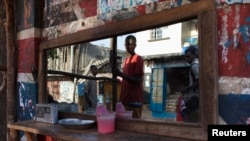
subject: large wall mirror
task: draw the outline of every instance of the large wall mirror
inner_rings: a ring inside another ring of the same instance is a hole
[[[98,86],[96,91],[98,103],[103,103],[112,110],[115,110],[113,106],[114,103],[119,102],[120,92],[120,84],[116,82],[117,86],[116,99],[113,98],[112,83],[117,81],[112,81],[113,76],[111,71],[113,67],[121,69],[123,60],[126,58],[125,43],[125,37],[129,35],[134,35],[137,39],[136,53],[140,55],[144,58],[144,102],[142,115],[142,119],[146,120],[172,122],[178,121],[176,115],[177,107],[181,89],[189,85],[189,65],[185,60],[184,53],[188,46],[194,46],[198,49],[198,21],[196,18],[169,25],[136,32],[117,36],[117,46],[116,63],[114,67],[110,60],[111,42],[111,38],[66,46],[47,50],[47,87],[49,103],[53,100],[60,105],[60,104],[67,108],[58,109],[61,110],[95,115],[95,109],[89,109],[84,108],[84,84],[90,74],[90,66],[93,65],[97,66],[98,72],[96,79]],[[160,86],[155,84],[155,82],[163,82]],[[159,73],[159,77],[155,76]],[[75,106],[75,110],[67,110],[70,109],[74,109]]]
[[[52,96],[57,103],[63,103],[60,110],[64,110],[82,114],[92,114],[81,109],[81,97],[84,81],[88,79],[94,79],[98,81],[98,102],[106,104],[107,97],[111,96],[111,110],[113,109],[115,102],[119,101],[119,84],[111,73],[112,67],[120,68],[122,62],[126,56],[124,41],[126,36],[132,34],[136,36],[137,42],[136,52],[144,58],[144,102],[143,115],[141,119],[118,119],[117,125],[118,129],[136,132],[201,140],[206,139],[206,129],[208,124],[216,123],[217,119],[217,107],[216,103],[217,85],[217,60],[215,44],[215,23],[214,6],[212,1],[197,1],[197,2],[176,8],[151,14],[147,16],[143,16],[79,32],[74,34],[43,42],[40,47],[39,90],[39,103],[47,103],[52,101],[48,98]],[[176,111],[178,99],[180,95],[179,90],[189,84],[188,68],[190,67],[184,59],[184,54],[186,47],[193,45],[198,48],[199,70],[199,112],[197,112],[198,120],[194,122],[188,122],[178,121]],[[88,76],[90,67],[93,64],[98,67],[98,76],[94,78]],[[163,81],[162,85],[155,88],[155,81]]]

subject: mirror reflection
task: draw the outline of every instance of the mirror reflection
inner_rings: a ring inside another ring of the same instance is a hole
[[[115,46],[117,50],[116,61],[116,69],[123,73],[124,62],[128,56],[125,45],[128,44],[125,40],[128,35],[133,35],[136,39],[135,53],[141,56],[143,60],[143,90],[141,119],[154,121],[175,122],[199,122],[199,81],[198,46],[198,36],[197,19],[187,21],[137,32],[124,35],[117,36],[117,43]],[[114,79],[112,73],[113,72],[110,54],[112,49],[111,42],[111,38],[105,39],[47,50],[47,67],[48,73],[47,77],[48,99],[49,104],[50,102],[58,103],[60,111],[77,112],[87,114],[95,114],[97,104],[104,104],[108,110],[113,110],[115,102],[120,102],[123,77],[116,73],[118,78]],[[117,88],[115,100],[112,92],[112,86],[114,81]],[[193,49],[189,51],[190,45]]]

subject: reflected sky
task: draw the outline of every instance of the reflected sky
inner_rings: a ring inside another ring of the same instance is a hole
[[[118,36],[117,41],[117,49],[120,50],[125,50],[124,42],[126,37],[128,36],[126,35],[135,35],[133,34],[128,34],[124,35]],[[110,47],[110,38],[107,39],[99,40],[91,42],[92,44],[100,46],[109,47]]]

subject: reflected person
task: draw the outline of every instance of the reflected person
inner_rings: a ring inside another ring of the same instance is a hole
[[[198,52],[198,48],[195,46],[190,46],[185,52],[185,59],[190,66],[189,73],[189,85],[181,89],[180,91],[183,95],[183,103],[182,108],[181,110],[184,121],[189,122],[198,122],[199,118],[199,67]]]
[[[143,67],[144,63],[143,62],[143,58],[139,55],[135,53],[136,43],[136,37],[132,35],[128,35],[125,40],[125,46],[127,54],[127,56],[123,63],[122,69],[123,69],[122,73],[119,69],[115,69],[113,73],[117,75],[118,76],[122,77],[121,86],[121,91],[120,100],[124,106],[127,111],[133,111],[133,118],[141,118],[142,114],[143,98],[143,80],[144,72]]]
[[[91,113],[91,114],[95,113],[96,108],[97,104],[97,81],[92,79],[87,79],[84,84],[84,108],[82,109],[87,109],[83,112],[86,113]],[[96,77],[96,76],[98,72],[98,70],[96,66],[95,65],[91,65],[90,68],[90,75],[88,76],[95,77]]]

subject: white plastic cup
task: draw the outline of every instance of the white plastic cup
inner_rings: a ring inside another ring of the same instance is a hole
[[[98,128],[98,132],[104,134],[111,133],[115,131],[115,114],[116,113],[112,112],[106,115],[97,115],[97,122]]]

